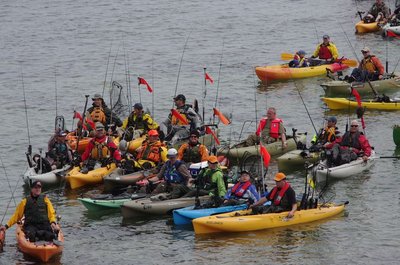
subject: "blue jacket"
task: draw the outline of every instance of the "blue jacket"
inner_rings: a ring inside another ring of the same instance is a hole
[[[256,189],[256,188],[253,184],[249,186],[249,187],[244,193],[242,197],[240,198],[236,196],[232,193],[232,188],[229,189],[224,198],[225,199],[229,200],[230,199],[246,199],[253,200],[253,202],[260,200],[260,196]],[[239,186],[238,190],[240,190],[241,187],[244,183]]]

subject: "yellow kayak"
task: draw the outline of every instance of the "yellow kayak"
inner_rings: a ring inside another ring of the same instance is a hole
[[[274,228],[282,227],[305,223],[312,222],[334,216],[344,211],[344,205],[338,205],[328,204],[323,206],[319,205],[317,208],[304,210],[296,211],[293,217],[289,219],[287,216],[288,212],[261,214],[255,215],[251,214],[251,210],[245,210],[232,212],[218,215],[199,218],[193,220],[194,229],[196,234],[200,234],[222,232],[238,232],[253,231]]]
[[[355,101],[349,100],[345,98],[324,98],[326,97],[322,98],[322,99],[330,109],[335,110],[352,108],[353,109],[358,107],[358,103]],[[370,101],[362,101],[362,107],[365,107],[366,109],[373,110],[388,110],[386,111],[400,110],[400,101],[382,102],[376,102],[372,100],[368,100]]]
[[[257,75],[261,81],[269,81],[280,80],[297,79],[302,78],[313,77],[321,75],[325,75],[327,71],[326,69],[330,69],[333,72],[341,71],[348,68],[349,66],[345,64],[339,63],[335,63],[331,64],[328,64],[310,67],[292,68],[285,64],[280,65],[256,67],[255,71]]]
[[[375,32],[380,30],[380,27],[378,26],[378,22],[368,23],[364,23],[364,21],[360,21],[355,25],[356,33],[368,33]]]
[[[135,150],[141,146],[143,142],[144,141],[146,140],[146,136],[144,135],[140,137],[131,141],[127,142],[127,148],[129,153],[133,154]],[[114,141],[114,143],[118,146],[121,139],[120,138],[116,138]]]
[[[99,184],[103,182],[103,177],[109,174],[116,169],[116,167],[115,163],[112,163],[106,167],[103,167],[95,169],[90,171],[86,174],[84,174],[80,172],[81,168],[79,167],[75,167],[68,173],[66,177],[67,181],[70,185],[71,189],[75,189],[88,185],[92,185]]]

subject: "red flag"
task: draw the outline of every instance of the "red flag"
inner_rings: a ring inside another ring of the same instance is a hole
[[[73,119],[78,119],[82,120],[83,119],[80,113],[76,111],[74,111]]]
[[[214,136],[215,142],[219,145],[220,145],[220,141],[219,140],[213,131],[207,126],[205,126],[206,132],[208,134],[212,134],[213,138]]]
[[[393,37],[400,38],[400,35],[398,35],[392,31],[388,30],[387,31],[387,37]]]
[[[269,153],[266,148],[267,147],[264,147],[260,142],[260,153],[263,158],[264,166],[267,167],[268,167],[271,157]]]
[[[213,109],[214,115],[218,116],[220,120],[223,124],[228,125],[232,122],[224,116],[218,109],[214,108]]]
[[[361,97],[358,92],[355,88],[351,87],[351,93],[356,99],[358,106],[359,107],[361,108],[362,106]],[[362,128],[365,129],[366,127],[363,116],[361,116],[361,118]]]
[[[87,126],[88,125],[92,128],[90,129],[95,129],[95,124],[93,120],[87,117],[86,116],[85,121],[84,127],[86,127],[85,129],[87,130],[88,129]]]
[[[187,120],[175,109],[171,109],[171,112],[174,117],[181,121],[184,125],[188,125],[189,124]]]
[[[153,90],[146,80],[144,78],[138,77],[138,84],[141,85],[141,84],[146,85],[148,91],[151,93],[153,92]]]
[[[205,80],[209,80],[209,81],[212,85],[214,82],[214,81],[211,76],[207,73],[205,73]]]

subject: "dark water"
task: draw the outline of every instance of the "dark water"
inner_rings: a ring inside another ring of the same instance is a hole
[[[253,70],[256,65],[277,64],[281,53],[304,49],[310,54],[323,34],[329,34],[344,56],[355,58],[342,30],[342,26],[358,56],[360,48],[367,44],[384,62],[387,48],[390,72],[399,60],[399,43],[396,39],[387,43],[377,34],[354,36],[355,13],[358,9],[366,10],[373,1],[310,1],[208,1],[39,1],[3,1],[0,12],[1,32],[0,48],[0,100],[2,121],[0,132],[0,155],[5,165],[12,189],[16,188],[15,196],[18,203],[23,195],[21,176],[26,168],[24,153],[28,144],[22,89],[25,85],[29,123],[30,139],[35,151],[44,146],[51,134],[56,113],[55,86],[58,92],[57,113],[66,116],[67,128],[71,128],[73,108],[82,111],[84,103],[84,94],[102,93],[108,59],[107,85],[112,78],[125,86],[125,60],[129,60],[134,100],[140,100],[135,77],[142,76],[155,86],[155,117],[159,122],[166,117],[175,88],[180,59],[186,38],[190,35],[184,55],[177,92],[185,94],[190,101],[203,98],[202,75],[204,66],[217,81],[222,49],[223,53],[219,90],[219,107],[223,112],[232,114],[233,125],[221,127],[222,139],[237,140],[243,123],[248,120],[254,122],[245,128],[246,133],[255,130],[255,97],[258,118],[265,113],[265,107],[276,106],[287,128],[295,127],[300,131],[314,132],[298,93],[300,92],[317,127],[321,126],[324,115],[336,114],[342,131],[348,116],[347,112],[325,112],[320,97],[323,93],[319,85],[323,78],[316,78],[299,81],[273,84],[267,88],[257,89],[258,82]],[[53,264],[179,264],[237,264],[241,262],[257,264],[397,264],[400,233],[398,227],[400,215],[398,173],[400,166],[398,160],[380,159],[369,173],[335,183],[332,188],[336,201],[350,201],[346,214],[322,222],[268,231],[200,237],[194,235],[193,231],[172,226],[166,219],[140,220],[125,223],[118,212],[102,216],[91,216],[75,198],[84,190],[69,192],[57,199],[56,193],[49,193],[61,216],[66,240],[64,254]],[[395,148],[392,139],[392,125],[398,123],[398,112],[366,112],[367,137],[379,155],[393,155]],[[7,234],[5,252],[0,254],[0,264],[33,264],[17,250],[13,227]],[[0,215],[4,215],[11,196],[6,177],[3,171],[0,175]],[[207,86],[206,116],[210,117],[216,94],[216,84]],[[302,192],[303,182],[301,173],[288,176],[297,192]],[[151,110],[151,95],[143,88],[141,92],[142,103]],[[4,223],[12,213],[15,202],[11,202]],[[277,172],[274,162],[269,172]]]

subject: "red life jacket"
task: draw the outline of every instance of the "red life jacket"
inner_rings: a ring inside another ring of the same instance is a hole
[[[275,196],[278,190],[278,188],[276,187],[273,188],[269,196],[269,200],[274,200],[273,202],[276,206],[280,205],[280,203],[284,195],[290,186],[290,185],[287,181],[284,186],[279,192],[278,196],[275,199]]]
[[[332,54],[330,50],[329,50],[327,46],[321,44],[320,47],[318,57],[321,59],[330,59],[332,58]]]
[[[251,183],[252,182],[248,181],[244,183],[239,182],[234,185],[231,191],[231,194],[241,198],[247,190],[251,185]],[[240,190],[239,188],[240,186]]]
[[[270,129],[269,136],[278,140],[279,136],[280,123],[284,122],[281,119],[277,118],[273,120],[272,120],[270,125]],[[259,126],[256,132],[256,135],[260,136],[262,130],[264,129],[268,119],[267,118],[263,118],[260,122]]]

